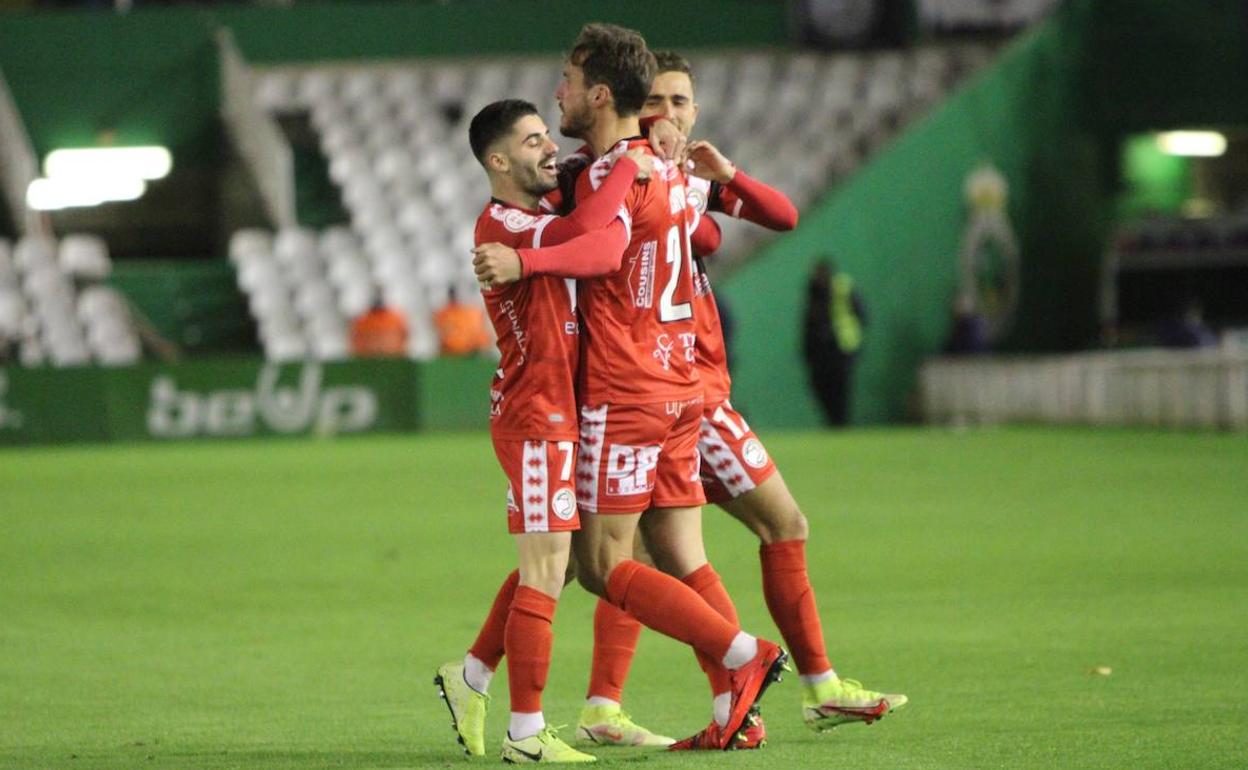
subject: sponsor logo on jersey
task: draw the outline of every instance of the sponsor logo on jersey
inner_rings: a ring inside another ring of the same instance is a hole
[[[571,520],[576,512],[576,502],[574,493],[570,489],[564,488],[556,492],[551,500],[551,507],[552,511],[560,520],[567,521]]]
[[[513,336],[515,340],[520,354],[519,363],[522,364],[527,360],[527,335],[521,325],[520,315],[513,300],[508,299],[501,304],[500,307],[506,315],[510,323]]]
[[[631,262],[631,270],[637,277],[635,291],[633,287],[633,280],[629,282],[630,289],[633,293],[633,302],[635,307],[644,308],[652,308],[654,295],[653,288],[658,242],[653,240],[644,242],[641,246],[636,257]]]
[[[607,465],[606,494],[614,496],[628,496],[650,492],[654,486],[660,446],[636,446],[613,444],[609,450]]]
[[[768,460],[767,454],[761,443],[758,439],[752,438],[745,442],[742,448],[742,457],[746,464],[755,469],[760,469],[764,467]]]
[[[675,342],[667,333],[659,335],[656,339],[656,347],[652,353],[652,357],[659,361],[665,371],[670,369],[670,363],[672,352],[675,346]]]

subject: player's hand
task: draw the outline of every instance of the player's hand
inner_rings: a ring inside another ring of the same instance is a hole
[[[623,156],[632,160],[637,165],[638,169],[636,176],[637,181],[647,181],[653,173],[654,167],[654,156],[648,153],[643,148],[632,148]]]
[[[519,281],[522,276],[522,265],[518,252],[513,248],[493,242],[476,246],[473,250],[474,257],[473,262],[475,274],[480,285],[487,290]]]
[[[676,126],[672,121],[666,118],[661,118],[654,122],[649,131],[649,141],[652,148],[657,155],[665,160],[676,161],[683,157],[686,151],[687,138]]]
[[[689,144],[687,150],[686,170],[693,175],[722,184],[726,184],[732,181],[736,172],[735,166],[712,144],[702,139]]]

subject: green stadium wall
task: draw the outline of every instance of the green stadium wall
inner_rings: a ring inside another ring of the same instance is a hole
[[[892,144],[847,182],[804,213],[798,230],[777,240],[719,287],[738,319],[734,366],[734,404],[761,425],[799,427],[819,424],[817,405],[810,395],[801,358],[800,329],[808,270],[821,255],[834,255],[840,268],[854,276],[871,318],[853,386],[852,421],[863,425],[915,419],[913,400],[921,360],[941,350],[949,332],[958,253],[967,217],[962,190],[966,175],[987,159],[1000,169],[1010,184],[1008,212],[1022,251],[1022,293],[1015,324],[1000,348],[1005,351],[1049,351],[1079,349],[1097,345],[1096,295],[1100,261],[1112,223],[1121,141],[1132,132],[1192,125],[1248,123],[1243,84],[1248,82],[1248,24],[1242,4],[1227,0],[1195,4],[1147,0],[1132,4],[1083,2],[1065,2],[1052,19],[1020,38],[992,65]]]

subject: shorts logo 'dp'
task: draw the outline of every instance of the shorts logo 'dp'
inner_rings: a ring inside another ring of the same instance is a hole
[[[626,496],[650,492],[654,488],[658,458],[660,450],[659,446],[647,446],[639,447],[615,444],[610,447],[607,466],[606,495]]]

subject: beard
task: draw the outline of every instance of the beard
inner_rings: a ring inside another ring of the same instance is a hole
[[[519,187],[529,194],[540,197],[558,188],[557,180],[550,180],[543,177],[539,167],[519,167],[516,181]]]
[[[592,116],[588,105],[582,103],[576,106],[566,105],[560,121],[560,133],[565,136],[571,138],[583,139],[592,125]]]

